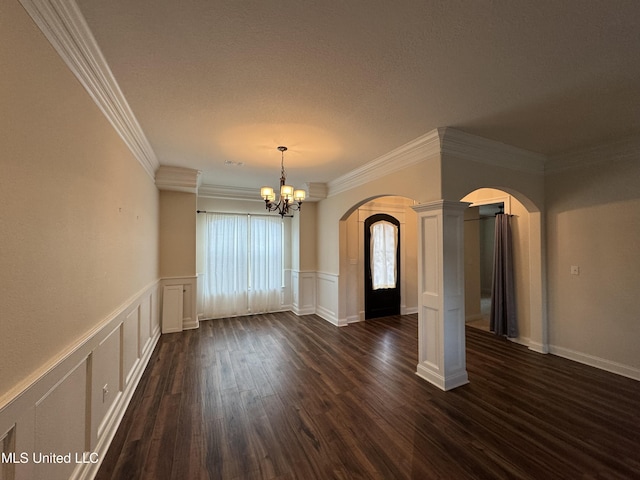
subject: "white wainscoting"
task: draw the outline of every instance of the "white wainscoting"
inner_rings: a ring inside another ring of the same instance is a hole
[[[53,479],[89,479],[94,477],[104,457],[157,342],[160,336],[159,293],[159,281],[155,281],[133,296],[77,344],[50,362],[44,373],[0,408],[0,451],[5,454],[16,452],[16,463],[2,463],[0,478],[16,480]],[[33,456],[53,453],[68,456],[60,463],[35,463]],[[23,453],[29,457],[27,462],[19,463]]]
[[[319,272],[316,275],[317,280],[316,285],[316,314],[333,324],[339,326],[347,325],[347,320],[340,321],[338,312],[339,310],[339,304],[338,300],[339,296],[339,275],[327,273]]]
[[[161,280],[160,305],[162,305],[162,291],[165,286],[174,286],[181,285],[183,289],[183,308],[182,329],[185,330],[199,328],[199,322],[197,314],[196,316],[197,308],[197,297],[196,299],[198,276],[186,276],[184,277],[166,277]],[[161,311],[159,315],[163,315]]]
[[[305,271],[291,270],[292,304],[292,311],[297,315],[307,315],[316,313],[316,271]]]

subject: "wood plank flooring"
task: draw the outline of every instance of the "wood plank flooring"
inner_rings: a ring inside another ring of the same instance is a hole
[[[541,355],[485,332],[467,327],[467,368],[471,383],[449,392],[440,391],[415,375],[417,360],[417,316],[386,317],[338,329],[315,315],[297,317],[289,312],[201,322],[200,329],[162,336],[96,478],[103,479],[480,479],[623,479],[640,478],[640,382],[549,355]]]

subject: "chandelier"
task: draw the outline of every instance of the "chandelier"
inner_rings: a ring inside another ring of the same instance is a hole
[[[305,191],[300,189],[294,191],[294,187],[286,184],[286,175],[284,165],[284,152],[288,150],[286,146],[279,146],[278,149],[281,153],[281,166],[280,189],[280,196],[276,204],[275,201],[275,194],[273,188],[265,186],[261,188],[260,192],[261,196],[265,202],[266,209],[271,212],[276,212],[283,217],[291,211],[299,211],[306,195]]]

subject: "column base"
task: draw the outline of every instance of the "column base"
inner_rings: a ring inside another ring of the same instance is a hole
[[[468,376],[466,370],[444,377],[438,373],[433,371],[423,364],[418,364],[417,366],[416,375],[434,385],[444,391],[447,391],[469,383]]]

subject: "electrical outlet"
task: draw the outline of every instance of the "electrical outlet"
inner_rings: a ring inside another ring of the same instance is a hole
[[[103,400],[102,398],[103,403],[105,402],[107,397],[109,393],[108,384],[105,384],[103,387],[102,391],[103,395]]]
[[[571,275],[579,275],[580,273],[580,267],[578,266],[572,265],[570,269]]]

